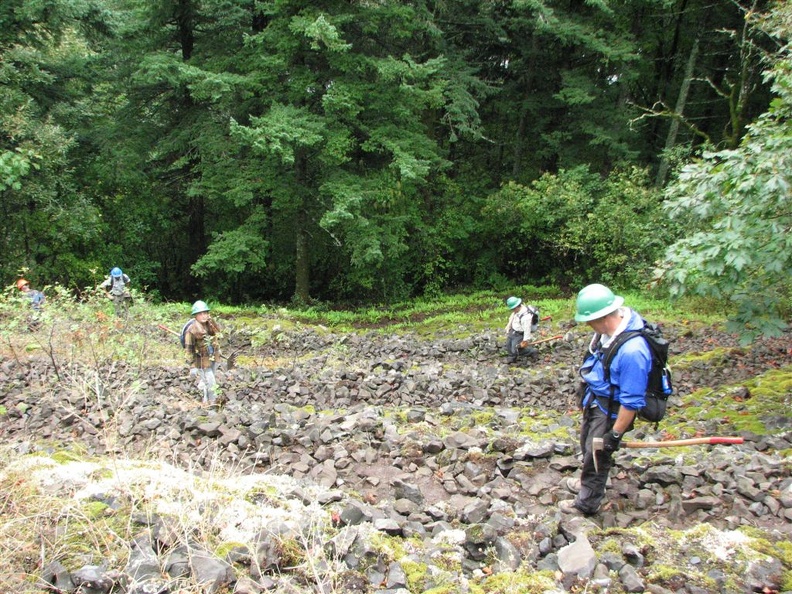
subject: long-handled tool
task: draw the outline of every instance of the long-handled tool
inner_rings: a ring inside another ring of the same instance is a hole
[[[549,337],[530,342],[524,346],[531,346],[547,342],[563,339],[565,335],[558,335],[550,337]]]
[[[530,342],[524,342],[520,343],[520,348],[525,348],[539,344],[556,340],[563,338],[563,335],[559,335]],[[552,316],[548,315],[539,319],[539,321],[544,322],[552,320]]]
[[[630,448],[653,448],[680,447],[696,445],[738,445],[744,443],[744,438],[740,437],[721,437],[713,436],[711,437],[704,437],[664,441],[626,441],[621,443],[621,447]],[[604,443],[603,438],[599,437],[592,438],[592,453],[595,469],[598,473],[598,455],[604,448]]]
[[[545,338],[530,342],[524,341],[519,344],[519,348],[522,349],[526,348],[543,343],[563,339],[565,335],[558,335],[554,336]]]
[[[157,327],[162,330],[174,335],[178,337],[180,336],[179,332],[176,331],[162,324],[157,324]]]
[[[226,359],[227,370],[234,369],[239,352],[240,351],[236,350],[226,357],[221,351],[220,356]],[[162,330],[179,337],[180,335],[179,333],[166,326],[162,324],[157,324],[157,327]]]

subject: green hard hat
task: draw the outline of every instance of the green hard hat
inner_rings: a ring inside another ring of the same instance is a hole
[[[191,315],[195,315],[202,312],[206,312],[210,311],[209,306],[203,301],[199,300],[194,303],[191,311]]]
[[[576,303],[577,311],[574,319],[578,322],[586,322],[601,318],[621,307],[624,302],[623,297],[615,295],[609,288],[601,284],[592,284],[583,288],[578,294]]]
[[[506,304],[509,309],[513,309],[519,306],[522,302],[523,301],[519,298],[514,296],[510,296],[506,301]]]

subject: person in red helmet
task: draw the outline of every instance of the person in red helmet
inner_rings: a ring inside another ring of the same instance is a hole
[[[45,300],[44,294],[40,291],[34,290],[30,287],[30,283],[26,279],[20,278],[16,284],[17,288],[24,293],[24,294],[30,301],[31,307],[36,311],[40,311],[44,304]]]
[[[31,289],[30,282],[23,278],[19,278],[16,283],[17,287],[30,302],[30,306],[34,310],[28,321],[28,326],[30,330],[35,330],[41,325],[40,314],[45,302],[45,295],[40,291]]]

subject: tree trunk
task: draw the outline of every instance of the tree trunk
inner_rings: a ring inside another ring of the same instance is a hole
[[[179,33],[179,39],[182,55],[183,62],[189,61],[192,55],[194,46],[194,31],[195,11],[191,0],[179,0],[176,9],[175,16]]]
[[[295,271],[295,290],[294,299],[297,303],[306,304],[310,302],[310,250],[308,249],[309,239],[303,225],[304,215],[303,211],[298,217],[296,236]]]
[[[297,206],[295,225],[295,235],[295,288],[294,299],[297,303],[306,304],[310,302],[310,261],[309,238],[306,228],[307,224],[307,218],[305,206],[306,163],[304,157],[298,157],[295,164],[296,172],[296,184],[300,202]]]
[[[538,51],[538,36],[534,34],[531,41],[531,56],[524,79],[525,95],[525,101],[523,102],[516,136],[513,154],[512,175],[512,179],[518,179],[522,166],[523,144],[528,123],[529,113],[528,106],[530,97],[533,91],[534,82],[534,75],[536,64],[536,58]]]
[[[666,180],[670,164],[669,161],[668,153],[675,145],[679,129],[680,121],[683,115],[691,83],[699,49],[699,38],[696,36],[687,62],[683,80],[680,88],[674,112],[666,140],[662,158],[659,166],[655,182],[656,187],[662,187]]]

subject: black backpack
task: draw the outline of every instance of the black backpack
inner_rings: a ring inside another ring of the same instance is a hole
[[[539,310],[536,306],[530,305],[525,305],[528,311],[522,315],[531,315],[531,324],[533,329],[535,330],[539,322]]]
[[[669,342],[664,338],[658,325],[644,321],[644,326],[641,330],[625,331],[618,335],[610,346],[604,351],[603,364],[605,381],[610,382],[610,366],[613,358],[620,347],[629,340],[637,336],[643,336],[650,348],[652,359],[652,363],[648,379],[646,395],[646,405],[637,413],[640,418],[653,423],[659,423],[665,416],[668,398],[673,392],[671,373],[667,364],[668,360]],[[609,410],[612,404],[612,393],[609,402]]]

